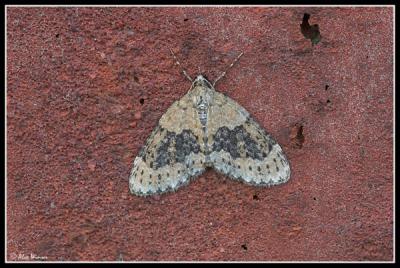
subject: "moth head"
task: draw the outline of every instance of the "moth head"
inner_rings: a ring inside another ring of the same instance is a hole
[[[193,87],[199,87],[197,86],[208,88],[213,88],[211,83],[202,75],[198,75],[193,82]]]

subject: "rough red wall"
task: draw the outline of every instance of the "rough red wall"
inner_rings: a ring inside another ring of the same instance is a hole
[[[393,256],[392,188],[393,184],[393,12],[392,8],[314,8],[308,7],[270,8],[23,8],[9,7],[7,14],[7,260],[33,260],[42,257],[51,261],[148,260],[304,260],[391,260]],[[192,77],[200,71],[213,81],[242,50],[245,54],[217,85],[217,89],[237,101],[277,139],[288,156],[292,167],[292,178],[287,184],[269,188],[252,187],[225,177],[211,170],[176,192],[148,198],[134,196],[129,193],[128,182],[132,161],[166,109],[188,91],[190,84],[174,64],[167,46],[172,48]],[[311,14],[310,24],[319,23],[322,41],[315,46],[301,34],[300,25],[304,12]]]

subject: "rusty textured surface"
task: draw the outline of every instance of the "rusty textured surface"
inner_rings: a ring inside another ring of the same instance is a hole
[[[170,8],[24,8],[10,7],[7,12],[7,260],[22,260],[31,254],[55,261],[180,260],[392,260],[392,207],[393,61],[392,8],[386,8]],[[161,116],[172,102],[183,96],[190,86],[170,56],[167,46],[171,46],[192,77],[200,70],[211,80],[215,79],[242,50],[246,54],[217,86],[217,90],[225,93],[245,107],[282,145],[291,163],[293,176],[287,184],[270,188],[257,188],[233,181],[211,170],[176,192],[148,198],[134,196],[129,193],[128,178],[132,161]],[[304,13],[310,13],[310,24],[318,23],[322,38],[315,47],[301,34],[300,25]]]

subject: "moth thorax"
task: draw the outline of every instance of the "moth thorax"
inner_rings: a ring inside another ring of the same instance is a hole
[[[207,114],[208,104],[206,100],[204,100],[200,95],[199,101],[197,103],[197,112],[198,110],[199,119],[202,125],[205,126],[207,121]]]

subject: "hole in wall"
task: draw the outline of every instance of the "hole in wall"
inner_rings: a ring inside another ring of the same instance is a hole
[[[305,140],[305,137],[303,133],[303,125],[299,123],[296,123],[294,127],[292,127],[290,134],[291,143],[293,148],[297,148],[301,149]]]
[[[300,24],[301,32],[306,39],[310,39],[312,46],[316,45],[321,39],[321,37],[318,24],[311,25],[309,24],[310,14],[306,13],[304,13],[302,23]]]

